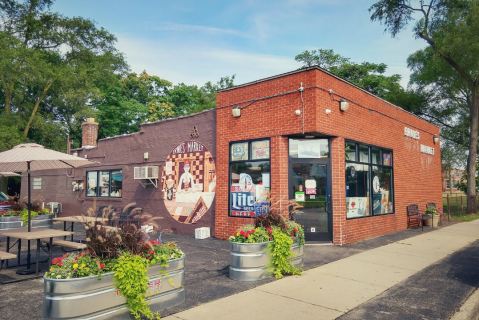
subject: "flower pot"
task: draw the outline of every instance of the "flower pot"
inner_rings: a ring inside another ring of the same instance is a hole
[[[102,279],[98,280],[97,276],[69,279],[56,279],[44,278],[43,319],[130,319],[130,312],[125,298],[119,295],[119,291],[115,289],[113,280],[114,272],[102,274]],[[147,299],[150,303],[150,309],[154,312],[180,304],[185,301],[185,293],[184,284],[185,280],[184,257],[169,261],[166,268],[159,265],[154,265],[148,268],[149,284],[150,288],[147,294]],[[174,285],[169,284],[170,278]],[[166,271],[160,274],[160,270]]]
[[[242,243],[230,242],[230,252],[229,261],[230,265],[229,270],[229,278],[238,281],[256,281],[271,276],[270,265],[271,267],[271,259],[269,247],[274,243],[271,240],[270,242],[258,243]],[[292,260],[293,264],[298,267],[303,264],[304,247],[299,245],[299,240],[297,237],[293,239],[293,244],[291,248],[295,256]]]
[[[20,216],[5,216],[0,218],[0,230],[4,230],[25,227],[25,225],[22,220]],[[31,219],[31,228],[53,228],[53,214],[49,214],[47,215],[38,215]]]
[[[433,219],[424,220],[424,225],[430,227],[432,225],[434,228],[439,226],[438,225],[438,224],[440,217],[439,215],[435,215],[434,214]],[[429,215],[427,216],[431,216],[433,215]]]

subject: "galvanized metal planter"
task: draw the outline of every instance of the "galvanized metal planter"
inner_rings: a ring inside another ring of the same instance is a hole
[[[0,230],[20,228],[25,226],[21,218],[17,216],[6,216],[4,217],[0,217]],[[54,214],[50,214],[48,215],[38,215],[31,219],[31,228],[53,228],[53,220]]]
[[[119,291],[114,289],[113,272],[102,275],[102,280],[98,280],[97,276],[71,279],[54,279],[44,278],[43,319],[123,319],[130,319],[131,315],[125,298],[119,295]],[[150,309],[154,312],[180,304],[185,301],[185,291],[184,286],[185,280],[184,257],[167,262],[169,263],[167,268],[157,265],[151,266],[148,271],[150,289],[147,293]],[[170,278],[174,285],[169,284]],[[166,271],[160,274],[160,270]]]
[[[234,280],[243,281],[256,281],[271,276],[271,272],[270,268],[271,262],[271,258],[269,253],[269,249],[273,242],[269,242],[249,244],[251,243],[240,243],[230,242],[229,271],[229,278]],[[299,246],[299,240],[297,237],[293,239],[293,244],[291,248],[295,256],[292,261],[293,264],[298,267],[303,264],[304,246]]]

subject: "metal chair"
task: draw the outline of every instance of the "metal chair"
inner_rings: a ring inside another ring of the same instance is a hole
[[[99,206],[97,213],[97,217],[99,218],[103,218],[104,214],[107,213],[108,213],[107,217],[108,219],[108,223],[106,224],[110,225],[112,220],[113,215],[116,211],[116,208],[111,206]],[[104,212],[106,211],[104,210],[110,210],[108,211]]]
[[[140,222],[140,218],[136,216],[141,214],[142,210],[143,209],[138,207],[132,206],[127,206],[123,208],[122,209],[118,218],[116,218],[112,219],[112,222],[116,222],[118,227],[119,226],[123,223],[134,223],[139,227]]]
[[[423,211],[419,210],[419,209],[418,205],[414,204],[412,204],[407,206],[408,222],[408,227],[409,229],[411,219],[421,221],[421,226],[423,231],[424,221],[428,220],[432,218],[431,216],[425,215]]]

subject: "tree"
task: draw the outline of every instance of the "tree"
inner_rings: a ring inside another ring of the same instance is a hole
[[[385,25],[385,32],[389,32],[394,38],[412,21],[416,21],[413,31],[416,37],[425,41],[433,54],[433,58],[441,60],[447,64],[465,84],[463,88],[467,91],[470,98],[468,102],[470,123],[469,132],[469,151],[467,165],[467,213],[477,213],[476,200],[476,168],[479,108],[478,90],[479,80],[479,45],[479,3],[475,0],[422,0],[418,1],[406,0],[380,0],[373,4],[369,9],[372,21],[379,21]],[[416,19],[418,13],[420,18]]]
[[[399,83],[401,77],[397,74],[390,76],[384,76],[387,66],[383,63],[378,64],[374,63],[366,62],[359,64],[350,61],[350,59],[334,53],[333,49],[318,49],[320,50],[305,51],[295,57],[295,60],[303,63],[302,69],[310,66],[317,65],[342,78],[386,100],[394,100],[398,94],[404,94],[404,90]]]
[[[449,141],[444,141],[441,146],[441,167],[443,175],[449,180],[450,184],[450,192],[452,195],[453,182],[453,178],[452,173],[453,169],[457,169],[462,168],[466,164],[467,154],[467,149],[459,145],[455,145],[455,144]]]
[[[68,18],[50,11],[53,0],[30,0],[20,3],[14,0],[1,0],[0,5],[0,39],[0,85],[4,115],[16,114],[18,126],[22,128],[24,138],[31,137],[30,132],[34,124],[41,125],[51,121],[64,121],[64,130],[68,131],[68,124],[74,115],[86,107],[86,103],[98,93],[97,83],[106,83],[114,79],[116,73],[123,73],[127,67],[122,55],[114,47],[115,37],[102,28],[98,29],[92,21],[80,17]],[[38,113],[47,114],[52,111],[56,117],[43,116],[44,121],[35,121]],[[78,102],[79,92],[81,96]]]

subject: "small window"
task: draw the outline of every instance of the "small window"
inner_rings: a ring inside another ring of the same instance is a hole
[[[122,170],[103,170],[101,171],[91,171],[87,172],[87,185],[86,196],[95,197],[121,197],[122,193]]]
[[[362,162],[368,163],[369,161],[369,147],[364,145],[359,145],[359,161]]]
[[[381,164],[381,159],[380,150],[377,148],[371,147],[371,163],[374,164]]]
[[[329,158],[329,143],[328,139],[289,139],[289,156],[292,158]]]
[[[345,154],[346,160],[351,161],[356,161],[356,144],[354,143],[349,143],[347,142],[345,146]]]
[[[271,158],[270,157],[270,149],[269,140],[263,140],[259,141],[255,141],[251,143],[251,156],[252,160],[267,159]]]
[[[241,161],[248,160],[249,158],[249,154],[248,143],[246,142],[243,142],[239,143],[235,143],[231,145],[231,161]]]
[[[391,166],[391,153],[389,152],[384,152],[383,150],[383,165],[387,166]]]
[[[450,180],[446,180],[446,189],[450,189]]]
[[[39,190],[42,189],[42,178],[34,178],[33,181],[33,189]]]

